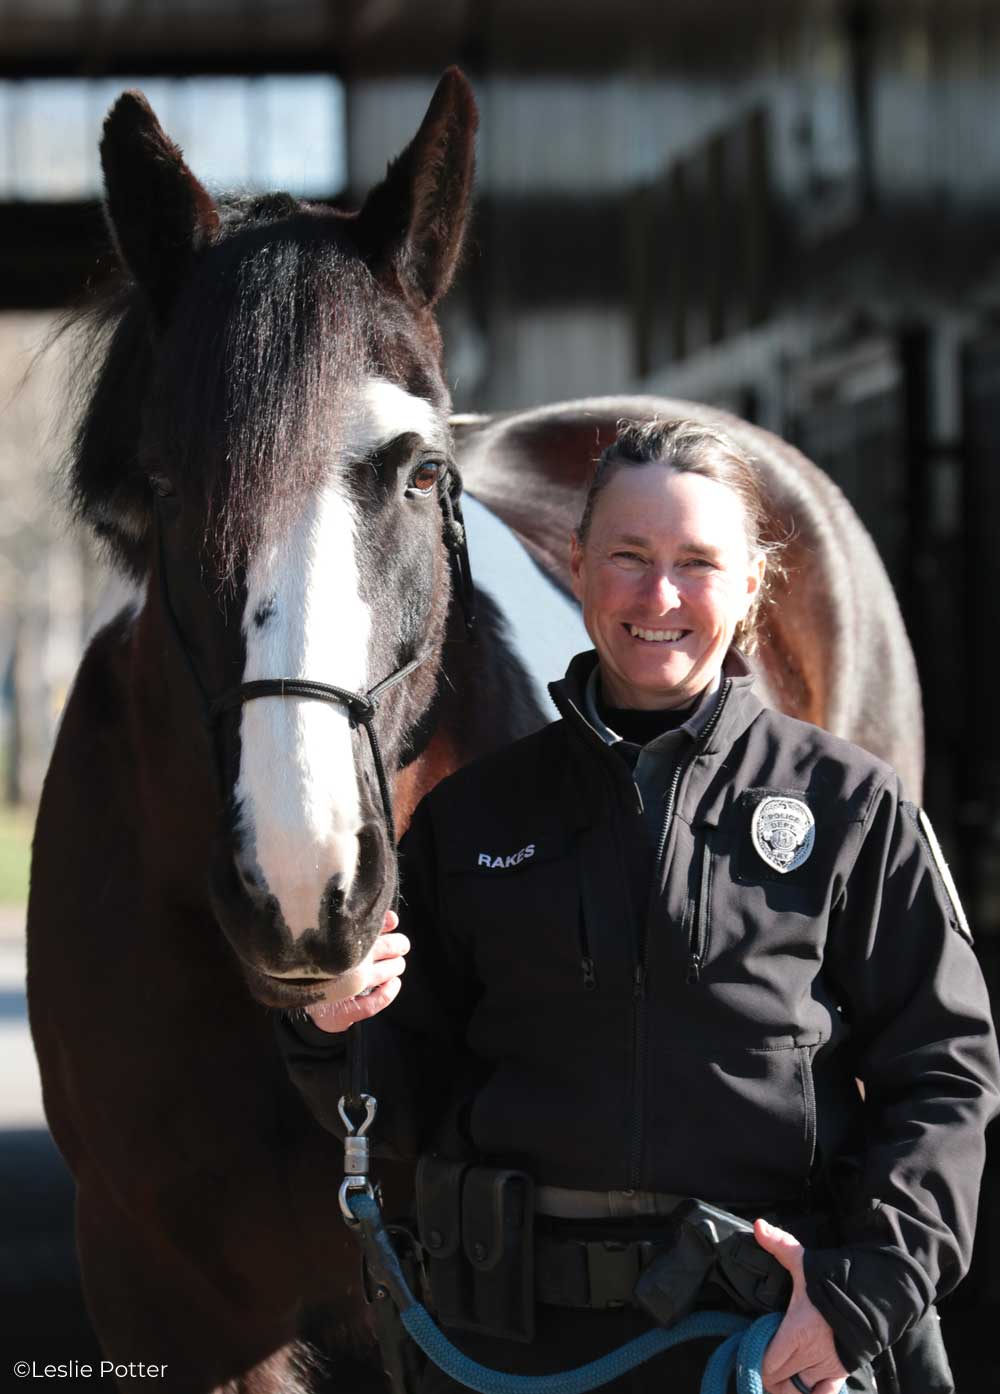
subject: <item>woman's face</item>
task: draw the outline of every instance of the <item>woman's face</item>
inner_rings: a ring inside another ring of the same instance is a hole
[[[582,604],[585,625],[599,655],[604,698],[610,705],[651,710],[685,705],[706,688],[720,668],[737,624],[746,615],[762,581],[765,559],[748,553],[743,505],[736,494],[714,480],[692,473],[678,473],[665,463],[620,467],[597,498],[585,544],[572,539],[571,570],[575,594]]]

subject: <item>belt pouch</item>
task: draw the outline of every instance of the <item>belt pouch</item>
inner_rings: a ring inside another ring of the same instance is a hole
[[[534,1338],[533,1182],[523,1171],[477,1166],[425,1154],[418,1164],[416,1183],[419,1238],[427,1257],[428,1278],[435,1313],[443,1326],[525,1342]]]
[[[471,1306],[468,1277],[465,1273],[466,1263],[461,1243],[461,1206],[463,1181],[470,1163],[426,1153],[419,1159],[415,1182],[419,1239],[426,1256],[428,1282],[435,1311],[440,1322],[446,1326],[463,1327]]]
[[[462,1211],[462,1244],[472,1276],[473,1316],[468,1328],[515,1341],[528,1342],[534,1338],[534,1304],[533,1182],[524,1172],[480,1166],[470,1168],[464,1179]]]

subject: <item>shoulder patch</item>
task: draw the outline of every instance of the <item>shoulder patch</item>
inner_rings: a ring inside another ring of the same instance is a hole
[[[904,802],[902,806],[914,822],[922,842],[927,851],[951,912],[956,930],[971,944],[974,939],[954,881],[929,818],[924,810],[909,802]]]

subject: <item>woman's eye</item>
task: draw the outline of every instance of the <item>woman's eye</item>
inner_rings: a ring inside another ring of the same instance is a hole
[[[174,496],[175,492],[174,486],[167,476],[160,474],[151,474],[149,477],[149,484],[151,489],[158,497],[165,498]]]
[[[442,466],[436,462],[423,462],[413,472],[409,481],[409,487],[420,493],[429,493],[435,486],[439,478]]]

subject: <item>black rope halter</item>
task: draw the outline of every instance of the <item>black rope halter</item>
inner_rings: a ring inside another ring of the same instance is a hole
[[[415,657],[373,687],[365,695],[313,680],[293,678],[262,679],[246,682],[223,693],[209,702],[207,713],[213,726],[224,713],[259,697],[304,697],[341,705],[347,708],[351,727],[363,726],[368,738],[376,774],[388,836],[391,844],[396,840],[392,804],[392,799],[381,751],[374,725],[374,720],[380,696],[405,678],[430,658],[429,650]]]
[[[337,704],[346,708],[352,728],[363,726],[368,739],[378,784],[389,845],[396,843],[391,791],[374,723],[381,697],[427,661],[433,652],[428,648],[406,662],[363,694],[313,679],[297,677],[275,677],[244,682],[210,698],[190,653],[172,603],[166,574],[162,521],[157,507],[156,521],[160,591],[165,614],[201,699],[203,720],[214,743],[216,724],[224,714],[260,697],[299,697]],[[468,554],[466,533],[460,505],[461,481],[457,472],[449,469],[438,494],[443,516],[442,538],[448,553],[454,594],[463,615],[467,638],[475,635],[475,594]],[[397,908],[398,888],[393,900],[393,909]]]

